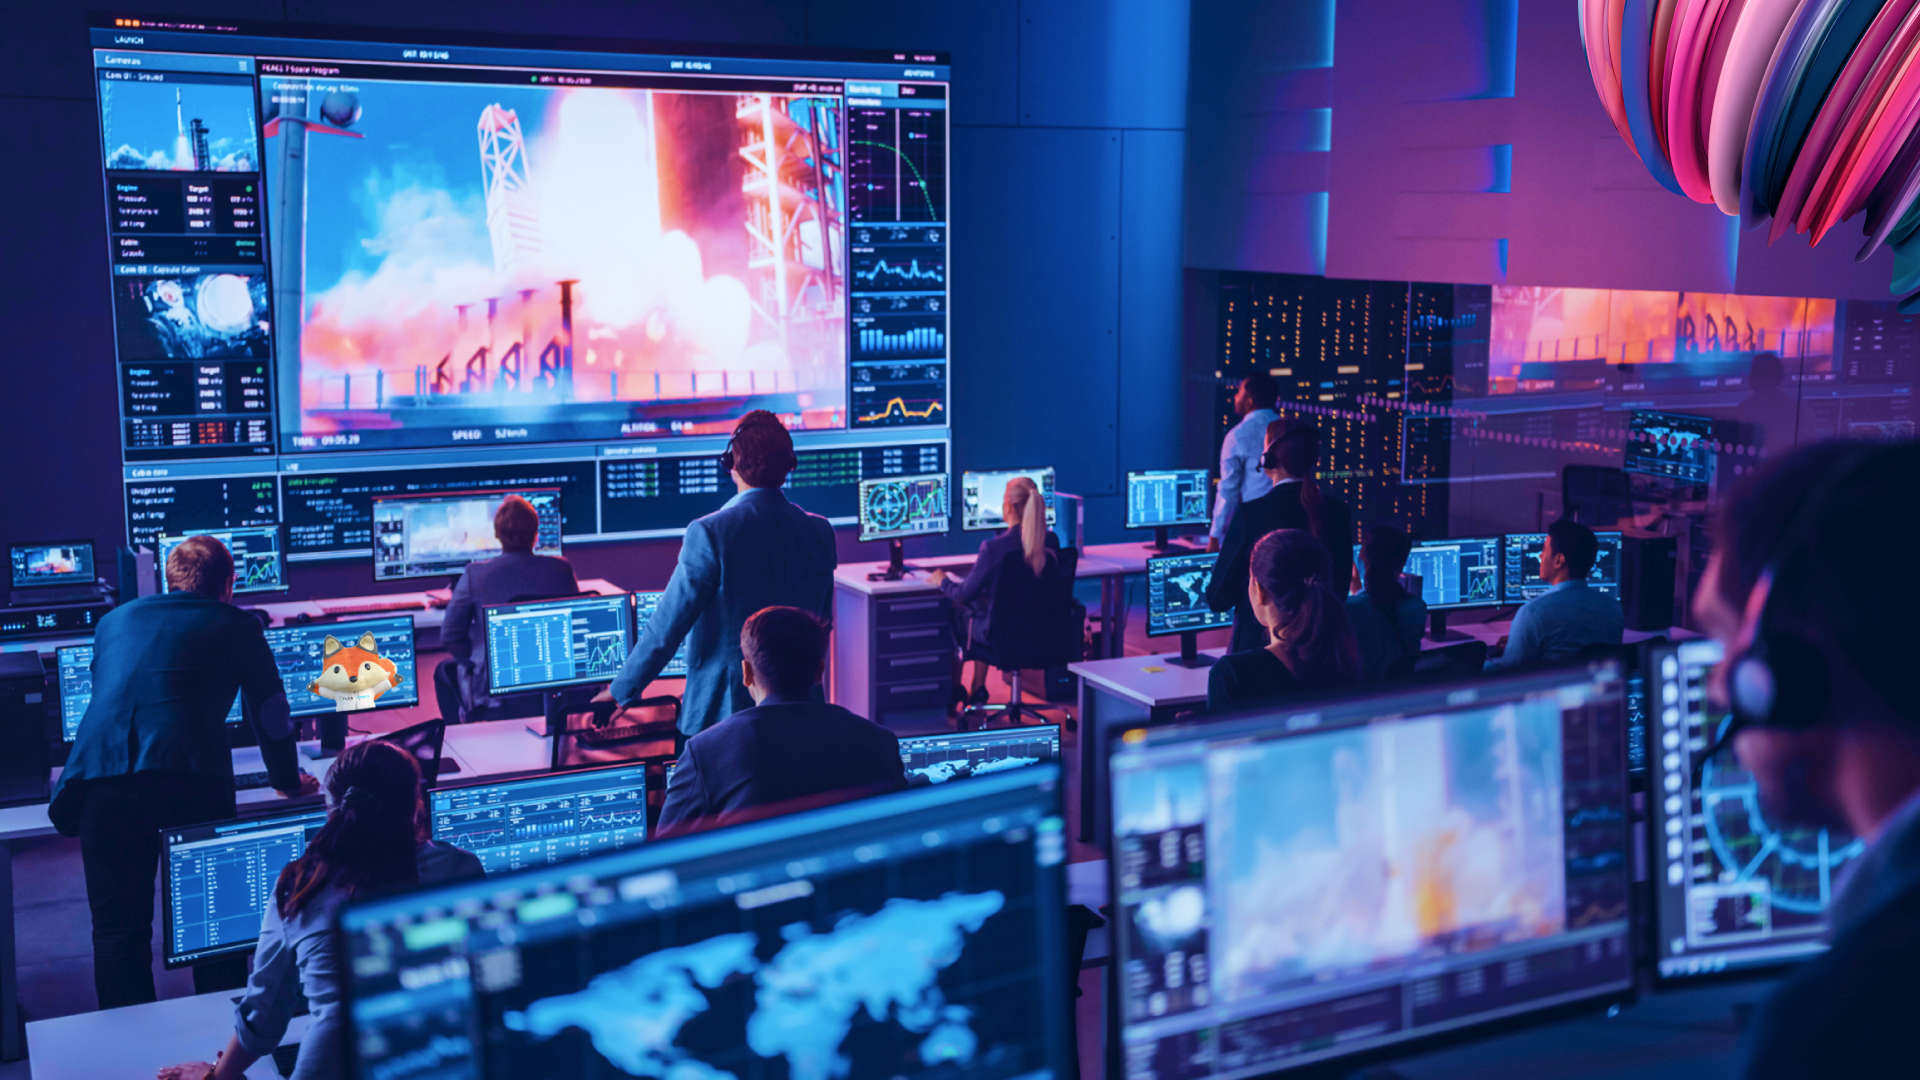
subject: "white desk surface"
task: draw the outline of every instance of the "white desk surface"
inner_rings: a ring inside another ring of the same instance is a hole
[[[1129,656],[1111,659],[1078,662],[1068,665],[1068,670],[1098,688],[1149,707],[1186,704],[1206,700],[1210,667],[1188,668],[1166,662],[1170,658],[1179,656],[1177,651],[1150,656]],[[1223,648],[1199,650],[1202,655],[1218,657],[1227,651]]]
[[[907,566],[923,568],[919,570],[909,570],[903,578],[894,581],[868,580],[867,574],[884,572],[888,566],[886,562],[842,564],[834,572],[836,587],[871,596],[885,596],[926,593],[934,590],[925,571],[937,568],[970,568],[978,554],[967,554],[906,559]],[[1102,558],[1090,557],[1083,553],[1076,566],[1076,578],[1093,578],[1114,576],[1129,572],[1125,568]],[[954,571],[964,577],[965,569]]]
[[[31,1022],[25,1028],[33,1080],[99,1080],[106,1077],[151,1078],[160,1068],[192,1061],[211,1061],[226,1045],[233,1030],[233,999],[239,991],[225,991]],[[270,1057],[264,1057],[244,1074],[257,1080],[279,1077]],[[300,1042],[309,1017],[293,1018],[282,1044]]]
[[[1170,549],[1162,551],[1150,541],[1134,541],[1114,544],[1090,545],[1082,549],[1083,557],[1092,557],[1121,567],[1126,574],[1145,573],[1147,557],[1164,555],[1205,554],[1206,535],[1194,537],[1170,537]]]
[[[411,609],[337,614],[338,618],[346,619],[408,613],[413,615],[416,627],[438,627],[445,620],[444,600],[430,599],[427,591],[351,597],[326,597],[300,601],[248,603],[241,597],[241,606],[266,612],[275,626],[283,626],[296,616],[304,614],[316,618],[328,617],[325,608],[410,602],[418,606]],[[627,591],[604,579],[589,579],[578,583],[582,591],[605,595]],[[448,590],[437,590],[443,594]]]

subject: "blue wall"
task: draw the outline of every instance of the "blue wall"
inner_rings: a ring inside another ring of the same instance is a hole
[[[139,6],[186,16],[738,43],[950,50],[954,67],[953,407],[955,468],[1054,464],[1062,490],[1087,496],[1088,534],[1095,541],[1121,540],[1123,472],[1179,463],[1181,450],[1181,269],[1189,9],[1187,0],[696,0],[430,3],[423,0],[182,1]],[[7,99],[17,148],[32,152],[0,175],[0,200],[14,215],[0,261],[0,304],[9,332],[0,349],[7,398],[0,443],[0,538],[90,537],[113,544],[125,537],[98,144],[85,25],[93,0],[40,0],[9,12],[9,33],[0,47],[0,95]],[[578,547],[569,552],[585,575],[606,576],[630,587],[658,587],[670,572],[677,542]],[[376,591],[364,562],[296,566],[293,595],[351,595]],[[880,558],[879,545],[857,545],[842,535],[842,559]],[[954,535],[918,553],[971,547],[979,538]]]

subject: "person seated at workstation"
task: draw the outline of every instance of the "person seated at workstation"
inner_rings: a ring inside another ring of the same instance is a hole
[[[826,620],[831,618],[834,570],[838,560],[830,522],[789,502],[781,488],[798,462],[790,433],[771,412],[756,409],[741,419],[720,464],[733,477],[738,493],[718,511],[695,520],[686,530],[676,567],[655,612],[609,689],[594,700],[632,706],[686,642],[688,671],[679,721],[680,733],[687,738],[754,704],[741,679],[740,637],[748,616],[769,606],[799,607]]]
[[[1600,551],[1597,537],[1589,527],[1564,517],[1550,524],[1540,555],[1540,577],[1550,586],[1548,591],[1526,602],[1515,615],[1507,634],[1495,648],[1505,650],[1485,665],[1488,671],[1509,670],[1571,658],[1592,645],[1621,645],[1624,634],[1624,609],[1619,601],[1590,588],[1586,580]]]
[[[235,816],[237,803],[226,716],[239,694],[244,722],[255,737],[273,788],[286,798],[317,792],[319,782],[297,766],[297,730],[262,622],[233,604],[234,560],[220,540],[201,534],[175,546],[164,565],[168,591],[127,601],[102,617],[95,632],[91,699],[50,802],[49,817],[59,834],[78,837],[91,917],[96,992],[100,1009],[153,1002],[157,997],[151,968],[155,880],[162,829]],[[202,992],[239,986],[246,976],[243,959],[195,968],[196,988]]]
[[[799,808],[906,788],[898,739],[891,731],[840,706],[815,701],[810,693],[824,675],[828,649],[828,630],[810,611],[776,605],[754,613],[743,626],[739,645],[742,656],[740,678],[754,705],[689,738],[672,774],[658,825],[659,835],[671,835],[748,819],[773,807]]]
[[[470,564],[453,587],[441,631],[441,641],[450,658],[434,670],[434,685],[441,716],[450,723],[461,722],[474,711],[494,703],[487,693],[488,680],[484,636],[480,629],[481,611],[487,606],[519,600],[564,596],[579,592],[576,576],[567,559],[533,553],[539,529],[538,511],[521,495],[507,495],[495,513],[492,526],[502,554]]]
[[[1420,651],[1429,611],[1422,597],[1406,588],[1400,579],[1413,546],[1409,535],[1394,526],[1375,526],[1366,531],[1360,547],[1360,577],[1362,589],[1346,599],[1346,611],[1359,651],[1363,675],[1368,682],[1381,682],[1391,661],[1401,656]]]
[[[1847,862],[1828,909],[1830,948],[1791,974],[1745,1027],[1737,1075],[1750,1079],[1905,1075],[1912,1063],[1910,1021],[1920,1001],[1920,829],[1920,684],[1909,672],[1920,638],[1912,612],[1920,607],[1920,577],[1869,572],[1884,561],[1886,537],[1920,533],[1920,443],[1887,446],[1833,441],[1802,448],[1765,465],[1722,506],[1715,548],[1694,595],[1696,623],[1724,646],[1726,659],[1709,679],[1708,700],[1731,713],[1729,737],[1740,767],[1751,773],[1772,826],[1847,831],[1865,842],[1865,852]]]
[[[1248,588],[1250,605],[1269,639],[1264,647],[1224,655],[1210,669],[1208,685],[1208,710],[1217,712],[1308,694],[1359,686],[1361,680],[1360,659],[1339,593],[1332,587],[1332,569],[1324,544],[1303,530],[1283,529],[1266,534],[1253,547]]]
[[[1020,477],[1007,483],[1002,508],[1007,530],[983,542],[972,568],[961,578],[939,568],[932,571],[928,579],[952,601],[965,645],[961,659],[973,663],[971,680],[964,687],[956,685],[954,704],[978,706],[988,703],[986,680],[989,666],[983,648],[990,639],[992,596],[1006,557],[1018,551],[1036,578],[1044,572],[1052,551],[1058,551],[1058,538],[1047,528],[1045,499],[1032,479]]]
[[[346,1022],[340,999],[344,965],[333,932],[334,914],[342,902],[359,896],[410,885],[480,877],[484,870],[476,855],[425,837],[420,771],[413,756],[390,742],[370,739],[348,747],[337,757],[327,777],[328,818],[300,857],[282,868],[263,916],[250,979],[234,1011],[234,1031],[216,1063],[194,1062],[161,1069],[159,1080],[239,1080],[253,1063],[277,1049],[298,1006],[304,1002],[310,1017],[291,1076],[293,1080],[318,1080],[346,1075]]]
[[[1329,579],[1344,597],[1351,576],[1353,532],[1351,510],[1344,502],[1323,492],[1316,479],[1321,434],[1315,426],[1295,421],[1277,420],[1268,425],[1266,448],[1259,462],[1274,485],[1267,494],[1242,504],[1227,532],[1206,591],[1207,604],[1215,612],[1234,611],[1230,652],[1244,652],[1264,648],[1270,639],[1248,602],[1249,561],[1255,542],[1276,529],[1294,529],[1308,532],[1327,547],[1331,569]]]
[[[1220,459],[1220,478],[1209,528],[1208,551],[1219,552],[1239,506],[1269,493],[1273,482],[1260,463],[1268,442],[1268,426],[1279,419],[1275,409],[1280,387],[1277,378],[1267,371],[1255,371],[1241,381],[1231,402],[1238,420],[1223,440]]]

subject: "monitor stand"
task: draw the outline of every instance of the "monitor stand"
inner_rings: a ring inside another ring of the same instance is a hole
[[[1457,632],[1449,632],[1446,626],[1446,613],[1442,611],[1430,611],[1429,618],[1429,639],[1437,642],[1446,641],[1463,641],[1470,640],[1469,635]]]
[[[1161,552],[1172,550],[1172,545],[1169,536],[1169,529],[1165,526],[1156,526],[1154,530],[1154,549]]]
[[[568,714],[564,693],[557,691],[549,691],[543,695],[544,735],[550,737],[564,734],[567,730]]]
[[[318,729],[319,743],[317,758],[335,758],[344,750],[348,727],[348,713],[336,712],[321,714],[315,723]]]
[[[1169,656],[1164,658],[1166,663],[1192,669],[1211,667],[1216,661],[1216,657],[1198,653],[1197,630],[1180,633],[1180,642],[1181,650],[1178,656]]]
[[[889,562],[885,571],[868,575],[868,580],[898,581],[902,579],[908,571],[919,569],[908,565],[904,561],[904,541],[900,538],[889,539]]]

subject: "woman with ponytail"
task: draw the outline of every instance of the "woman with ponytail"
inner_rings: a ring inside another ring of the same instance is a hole
[[[1003,496],[1002,512],[1009,528],[982,543],[973,567],[962,579],[936,568],[928,580],[953,601],[962,639],[968,642],[961,659],[974,662],[972,677],[965,690],[956,688],[955,704],[985,705],[988,699],[985,683],[988,666],[981,648],[989,639],[993,590],[1004,563],[1017,551],[1026,569],[1036,576],[1041,576],[1058,548],[1058,540],[1047,527],[1046,503],[1035,481],[1019,476],[1008,483]]]
[[[340,987],[346,958],[340,956],[331,930],[335,911],[344,900],[419,883],[479,876],[483,871],[478,858],[452,846],[425,839],[420,772],[413,756],[392,743],[368,739],[343,750],[325,780],[329,817],[300,856],[282,870],[265,913],[248,986],[235,1011],[235,1032],[216,1063],[188,1063],[159,1071],[159,1080],[238,1080],[257,1060],[277,1048],[299,1003],[304,1000],[311,1014],[293,1072],[292,1080],[313,1080],[344,1076],[345,1019],[341,1012]]]
[[[1321,443],[1319,430],[1310,424],[1282,419],[1268,425],[1266,447],[1260,462],[1275,484],[1267,494],[1241,504],[1230,524],[1205,595],[1214,612],[1234,611],[1232,653],[1262,648],[1268,637],[1247,600],[1250,557],[1256,542],[1275,529],[1293,529],[1309,533],[1326,547],[1332,569],[1329,583],[1344,597],[1350,579],[1354,538],[1352,511],[1344,502],[1324,492],[1316,478]]]
[[[1223,711],[1295,696],[1357,686],[1361,682],[1360,661],[1341,594],[1333,585],[1334,571],[1323,544],[1303,530],[1283,529],[1266,534],[1254,545],[1248,586],[1249,604],[1269,638],[1265,647],[1228,654],[1215,663],[1209,675],[1208,710]]]
[[[1346,599],[1346,608],[1359,650],[1364,674],[1368,682],[1381,682],[1390,663],[1399,656],[1419,651],[1429,612],[1423,599],[1403,586],[1400,579],[1413,544],[1407,533],[1392,526],[1375,526],[1367,531],[1360,547],[1362,591]]]

